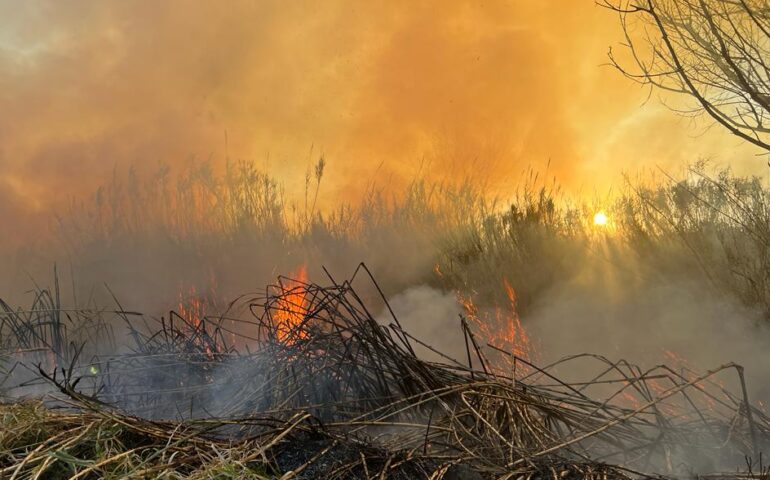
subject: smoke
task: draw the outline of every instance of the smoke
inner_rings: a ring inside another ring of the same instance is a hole
[[[545,365],[560,359],[587,353],[603,356],[614,361],[624,359],[645,371],[659,365],[666,365],[678,373],[703,372],[734,362],[745,368],[749,400],[762,405],[770,392],[767,379],[770,356],[767,349],[770,332],[760,311],[747,307],[731,295],[711,289],[703,277],[683,275],[679,278],[641,278],[635,275],[646,269],[630,261],[609,269],[604,264],[600,268],[588,262],[575,277],[555,284],[539,298],[523,320],[531,336],[538,340],[540,364]],[[740,466],[742,459],[738,456],[721,458],[707,453],[721,448],[717,443],[706,442],[698,449],[682,446],[674,451],[666,462],[652,467],[662,471],[671,470],[690,475],[730,470]],[[554,371],[560,379],[568,381],[589,381],[602,371],[601,364],[588,359],[568,362]],[[736,370],[728,369],[711,379],[741,398],[741,386]],[[607,390],[595,389],[602,398],[618,390],[614,386]],[[699,408],[709,408],[695,400]]]
[[[607,47],[621,39],[615,16],[589,2],[453,1],[440,4],[404,2],[350,6],[348,2],[327,2],[321,10],[312,2],[234,1],[227,4],[174,2],[0,2],[0,184],[17,196],[0,207],[16,224],[24,224],[37,233],[46,225],[28,216],[28,210],[49,216],[71,197],[80,197],[129,165],[146,172],[161,163],[177,165],[191,156],[212,157],[219,166],[226,156],[258,161],[296,193],[312,152],[329,158],[328,201],[357,199],[367,183],[378,177],[397,186],[425,168],[436,178],[487,177],[490,194],[500,194],[525,166],[547,164],[571,187],[607,185],[621,169],[674,164],[702,156],[716,156],[724,160],[741,159],[742,151],[718,132],[691,139],[704,127],[679,120],[655,102],[640,108],[647,92],[636,90],[610,68],[602,68]]]
[[[218,173],[227,159],[249,159],[281,182],[290,198],[301,194],[305,172],[321,154],[329,161],[319,202],[328,211],[346,201],[356,205],[374,184],[397,197],[411,179],[423,176],[435,182],[468,179],[490,197],[508,197],[525,167],[550,164],[549,172],[573,191],[604,190],[624,170],[675,166],[704,156],[735,164],[737,173],[757,171],[747,148],[718,130],[704,131],[705,123],[679,118],[610,69],[601,67],[608,47],[622,38],[614,16],[590,2],[471,1],[363,3],[332,1],[323,3],[232,0],[224,5],[200,2],[0,2],[0,216],[8,226],[0,237],[0,298],[13,297],[29,288],[28,274],[44,285],[52,264],[59,260],[64,284],[71,268],[79,298],[88,298],[94,285],[106,283],[126,307],[156,314],[174,307],[180,291],[194,284],[202,294],[226,298],[261,286],[307,262],[311,280],[323,283],[322,264],[341,277],[365,260],[385,288],[396,315],[409,333],[461,361],[465,351],[455,294],[434,288],[433,264],[446,251],[465,259],[465,241],[434,234],[445,225],[417,221],[377,225],[356,241],[320,230],[297,241],[239,231],[236,239],[175,242],[161,228],[142,238],[118,235],[83,245],[73,253],[50,238],[55,213],[66,218],[70,208],[130,169],[146,177],[167,165],[179,173],[192,157],[209,160]],[[573,258],[576,248],[545,259],[572,264],[569,268],[532,264],[529,271],[509,272],[499,263],[489,275],[496,282],[501,271],[516,284],[538,284],[522,317],[544,362],[587,351],[649,364],[667,361],[666,352],[675,352],[700,371],[733,360],[746,366],[752,397],[766,398],[767,336],[761,315],[691,271],[675,277],[650,275],[659,265],[619,254],[609,262],[594,256]],[[111,293],[99,288],[95,304],[111,304]],[[427,348],[416,347],[422,357],[441,360]],[[358,221],[341,215],[339,223]]]
[[[419,342],[413,342],[413,347],[417,355],[427,360],[444,363],[451,362],[444,355],[459,361],[463,360],[465,352],[465,344],[459,320],[462,310],[456,299],[455,295],[438,290],[425,285],[420,285],[408,289],[392,297],[388,302],[402,328]],[[388,312],[383,312],[378,319],[380,323],[388,325],[394,323]]]
[[[608,267],[602,258],[590,257],[575,276],[555,283],[538,298],[523,320],[534,338],[538,339],[541,345],[542,362],[547,364],[560,358],[590,352],[612,359],[622,359],[648,367],[664,364],[704,371],[734,362],[744,366],[754,398],[763,400],[768,394],[767,376],[770,357],[766,347],[770,335],[760,310],[746,306],[727,292],[714,290],[702,275],[690,274],[663,277],[649,275],[650,266],[644,267],[631,260]],[[597,372],[574,372],[560,372],[578,375]]]
[[[529,336],[534,340],[536,364],[544,366],[565,358],[587,354],[602,356],[613,361],[625,360],[645,371],[663,364],[690,378],[734,362],[744,367],[750,402],[762,404],[770,393],[767,380],[770,357],[767,347],[770,336],[764,316],[759,309],[750,307],[726,291],[715,289],[702,272],[680,268],[667,273],[657,257],[637,258],[627,247],[592,251],[573,259],[572,274],[556,277],[549,287],[538,294],[521,318]],[[455,296],[423,285],[410,288],[389,299],[391,306],[405,329],[417,338],[462,363],[465,346],[457,316],[463,312]],[[705,439],[698,449],[684,443],[673,448],[666,459],[657,459],[649,468],[691,475],[731,470],[743,464],[741,455],[716,454],[724,445]],[[551,370],[560,380],[579,383],[593,381],[607,366],[591,357],[569,361]],[[728,369],[709,379],[741,399],[741,385],[735,369]],[[611,398],[623,385],[593,385],[584,391],[594,398]],[[447,362],[445,358],[422,346],[417,346],[415,350],[423,359]],[[478,333],[480,341],[500,345],[500,338],[488,338]],[[698,408],[714,408],[701,400],[690,398]],[[493,359],[496,352],[485,346],[486,355]],[[392,322],[384,312],[380,320],[384,323]],[[671,256],[664,261],[675,261]]]
[[[556,281],[545,291],[539,294],[522,319],[529,336],[535,340],[534,352],[539,363],[545,365],[566,357],[589,353],[616,360],[623,359],[647,368],[662,364],[670,364],[676,368],[691,368],[700,372],[733,362],[744,366],[752,396],[757,399],[765,399],[770,392],[766,381],[770,356],[766,347],[770,334],[764,324],[761,310],[748,307],[727,293],[714,291],[703,277],[684,275],[674,278],[653,279],[639,274],[643,270],[634,261],[608,266],[602,258],[588,255],[574,275]],[[464,361],[465,345],[458,319],[463,310],[456,296],[425,285],[417,285],[390,297],[389,303],[404,329],[414,337],[456,360]],[[570,363],[570,371],[559,371],[567,378],[582,378],[599,373],[592,369],[574,368],[577,363]],[[421,357],[435,361],[448,361],[419,344],[415,349]],[[384,311],[380,317],[381,324],[393,323],[388,313]]]

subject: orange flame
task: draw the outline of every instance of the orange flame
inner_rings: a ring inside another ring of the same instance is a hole
[[[691,381],[695,376],[695,371],[690,362],[683,356],[671,350],[664,350],[664,355],[668,364],[671,368],[680,370],[679,374],[683,376],[685,381]],[[712,411],[717,411],[717,403],[714,399],[707,395],[701,395],[706,408]],[[720,379],[712,377],[708,379],[708,382],[720,390],[727,390],[726,385]],[[697,390],[702,391],[708,386],[704,382],[700,382],[693,385]]]
[[[302,323],[307,313],[304,284],[307,283],[307,270],[305,265],[303,265],[290,275],[291,279],[281,283],[280,288],[280,296],[278,299],[275,313],[273,318],[278,338],[283,343],[292,343],[299,338],[305,338],[308,334],[298,328]]]
[[[195,286],[191,286],[185,294],[184,288],[180,289],[178,305],[177,304],[178,314],[187,321],[194,331],[198,331],[202,326],[203,321],[207,315],[206,310],[206,303],[201,295],[197,291]],[[210,356],[214,353],[210,345],[206,345],[205,350],[206,354]]]
[[[519,316],[517,313],[515,292],[506,278],[504,278],[503,282],[509,302],[510,314],[506,316],[507,327],[503,331],[503,340],[513,347],[513,353],[518,356],[525,359],[531,359],[535,352],[529,336],[522,324]],[[500,315],[499,308],[498,315]]]
[[[181,291],[179,292],[177,309],[180,316],[188,321],[193,327],[198,328],[206,314],[206,307],[205,303],[197,292],[195,287],[191,285],[187,292]]]
[[[507,279],[503,279],[503,284],[508,301],[508,308],[496,308],[494,314],[480,312],[470,297],[465,297],[458,295],[459,300],[463,307],[467,316],[476,326],[480,334],[485,341],[524,360],[535,360],[536,352],[532,342],[516,311],[516,294]]]
[[[439,263],[436,263],[434,266],[433,270],[437,277],[442,278],[445,276],[441,270],[441,267]]]

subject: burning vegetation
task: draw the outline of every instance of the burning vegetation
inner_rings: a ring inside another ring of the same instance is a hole
[[[760,177],[740,177],[700,161],[679,178],[666,174],[645,181],[630,179],[610,197],[576,201],[531,170],[499,200],[475,176],[456,182],[417,177],[401,191],[385,190],[388,183],[374,178],[358,201],[330,207],[320,194],[327,163],[323,156],[306,170],[304,201],[287,201],[281,184],[251,162],[230,162],[229,151],[222,163],[192,161],[179,172],[161,164],[154,176],[131,169],[60,215],[50,237],[40,239],[46,258],[33,248],[0,253],[14,290],[21,272],[48,270],[52,258],[68,258],[73,279],[64,289],[55,270],[53,288],[35,287],[29,309],[0,299],[0,479],[166,478],[171,479],[529,479],[769,479],[762,455],[770,449],[770,415],[766,410],[770,353],[770,189]],[[770,112],[770,9],[765,2],[709,0],[603,0],[596,2],[619,15],[626,52],[609,52],[610,63],[625,76],[684,101],[683,113],[707,117],[748,144],[770,152],[765,121]],[[241,287],[273,282],[260,293],[242,294]],[[342,281],[329,272],[354,272]],[[72,295],[71,306],[63,302],[63,289]]]
[[[111,311],[69,311],[60,307],[57,294],[43,290],[29,311],[3,305],[2,327],[5,396],[28,400],[4,405],[0,438],[0,471],[4,478],[331,478],[555,478],[560,479],[653,478],[653,473],[684,474],[690,468],[712,469],[754,458],[770,443],[770,416],[748,398],[741,367],[730,363],[705,372],[696,372],[672,352],[669,364],[647,369],[595,355],[574,356],[548,365],[537,365],[535,348],[514,312],[515,294],[506,280],[503,284],[510,304],[485,317],[468,298],[456,325],[464,338],[465,358],[438,351],[441,362],[425,361],[415,354],[416,346],[429,346],[402,326],[368,269],[363,265],[347,280],[340,282],[327,274],[323,285],[308,281],[305,268],[297,269],[297,278],[282,278],[263,293],[243,296],[218,315],[188,306],[156,320],[121,308]],[[123,352],[103,348],[107,339],[115,341],[116,318],[127,328],[128,347]],[[569,382],[558,375],[582,362],[591,365],[589,378]],[[75,344],[77,338],[90,338],[94,343]]]
[[[0,445],[0,478],[148,478],[644,478],[679,477],[740,469],[758,477],[770,433],[766,401],[764,331],[770,304],[767,287],[768,190],[757,180],[695,166],[685,180],[654,184],[629,183],[627,192],[610,201],[573,204],[532,173],[506,209],[486,200],[473,185],[439,185],[420,179],[392,201],[374,193],[358,207],[321,214],[312,206],[321,182],[321,170],[304,212],[280,203],[275,184],[244,164],[224,178],[185,182],[169,205],[184,205],[190,189],[195,190],[195,210],[142,206],[156,197],[140,195],[134,204],[119,194],[86,214],[61,220],[62,235],[69,239],[77,282],[37,289],[29,309],[0,304],[0,395],[4,401]],[[127,277],[97,293],[82,288],[104,271],[87,269],[114,257]],[[371,258],[380,283],[362,266],[349,280],[336,280],[315,262],[327,263],[330,272],[347,271],[352,257]],[[237,287],[281,270],[290,272],[259,294],[233,295]],[[142,315],[139,311],[158,311],[152,298],[171,299],[172,309],[161,315]],[[139,248],[151,260],[147,266],[129,254]],[[157,273],[139,281],[135,271]]]

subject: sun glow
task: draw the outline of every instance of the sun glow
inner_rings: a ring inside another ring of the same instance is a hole
[[[606,226],[608,222],[608,218],[606,214],[602,211],[600,211],[594,214],[593,221],[594,225],[599,226]]]

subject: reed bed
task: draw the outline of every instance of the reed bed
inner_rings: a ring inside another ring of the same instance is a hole
[[[349,280],[337,281],[330,274],[325,285],[283,278],[260,294],[242,296],[220,315],[186,318],[176,313],[154,320],[126,310],[79,312],[68,317],[54,304],[25,311],[4,306],[0,318],[6,369],[0,440],[0,477],[5,478],[447,478],[589,478],[654,478],[658,475],[684,475],[689,467],[716,471],[728,465],[756,470],[761,451],[770,444],[770,417],[748,400],[741,366],[730,364],[702,373],[662,365],[649,370],[591,355],[575,356],[543,367],[480,340],[464,318],[457,319],[467,347],[463,359],[437,352],[442,362],[426,361],[415,353],[416,346],[429,347],[404,330],[383,296],[358,292],[379,292],[379,286],[363,264]],[[127,330],[125,348],[111,352],[78,340],[103,331],[106,315],[120,317]],[[570,370],[580,361],[596,373],[582,381],[562,381],[557,372]],[[51,332],[51,318],[87,319],[83,328]],[[59,345],[68,345],[66,352],[51,351]],[[391,312],[385,321],[379,311]],[[764,474],[745,473],[745,479]],[[44,352],[30,358],[28,351]]]

